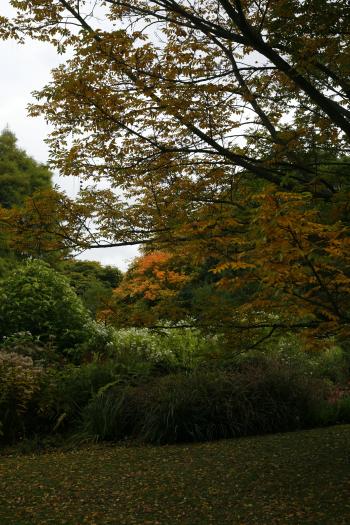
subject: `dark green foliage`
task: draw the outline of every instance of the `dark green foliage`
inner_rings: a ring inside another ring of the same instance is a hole
[[[86,339],[91,320],[81,301],[69,285],[65,277],[56,272],[43,262],[35,260],[27,263],[10,274],[6,280],[1,283],[0,288],[0,337],[7,336],[20,331],[29,331],[34,337],[39,336],[43,343],[53,341],[58,350],[65,353]]]
[[[2,245],[0,248],[0,280],[6,277],[19,263],[18,257],[10,250],[6,248],[6,239],[0,234],[0,245]]]
[[[93,316],[107,304],[112,294],[112,290],[121,282],[123,275],[121,271],[117,268],[112,266],[104,266],[97,262],[93,261],[86,261],[74,259],[70,259],[61,263],[60,270],[68,279],[71,285],[75,290],[77,294],[82,300],[84,304]]]
[[[17,147],[15,135],[6,128],[0,135],[0,205],[4,207],[20,206],[23,202],[24,198],[31,195],[38,190],[50,188],[52,175],[46,166],[37,162],[30,157],[22,150]]]
[[[11,366],[11,370],[3,358],[4,354],[0,353],[0,421],[2,425],[2,436],[0,442],[13,442],[26,437],[41,436],[72,431],[77,425],[80,412],[99,391],[105,385],[116,382],[118,377],[112,363],[88,363],[81,366],[67,365],[61,369],[52,367],[44,369],[32,366],[29,357],[25,358],[19,354],[8,354]]]
[[[335,348],[312,358],[306,354],[301,357],[283,341],[283,348],[272,355],[258,352],[227,358],[226,352],[220,353],[220,339],[203,337],[196,329],[183,332],[168,330],[161,334],[143,330],[119,330],[89,320],[84,332],[85,339],[67,353],[67,349],[57,352],[51,338],[47,340],[27,332],[15,333],[5,338],[0,346],[0,422],[2,426],[2,442],[12,442],[38,436],[39,441],[49,435],[68,436],[75,434],[78,440],[115,440],[134,439],[157,444],[193,441],[204,441],[350,422],[349,388],[346,382],[333,384],[328,377],[343,378],[344,358],[342,351]],[[67,364],[67,357],[84,356],[84,361],[77,365]],[[39,269],[53,271],[44,264],[39,262]]]
[[[28,332],[20,332],[4,338],[0,343],[0,442],[11,442],[23,439],[37,429],[38,421],[38,410],[37,401],[42,395],[42,386],[46,376],[45,366],[58,362],[58,356],[54,347],[49,343],[43,344],[38,337],[34,337]]]
[[[0,135],[0,207],[9,208],[22,205],[26,197],[30,196],[37,191],[50,188],[52,184],[52,174],[46,166],[37,162],[26,154],[23,150],[19,149],[16,143],[17,139],[13,133],[5,128]],[[0,279],[5,277],[16,266],[23,257],[23,253],[15,253],[9,246],[9,242],[8,233],[0,226]]]
[[[72,428],[80,412],[98,392],[103,386],[116,380],[115,372],[112,364],[108,362],[104,363],[96,363],[92,362],[81,366],[75,366],[71,365],[59,370],[52,369],[48,371],[41,386],[40,394],[37,399],[37,402],[41,416],[41,424],[48,430],[56,429],[60,431]]]
[[[334,418],[333,422],[338,423],[350,423],[350,395],[347,395],[340,399],[335,403],[336,409],[336,417]]]
[[[26,433],[28,417],[31,412],[31,404],[36,393],[40,388],[40,378],[43,372],[42,368],[34,364],[33,360],[29,357],[0,350],[0,442],[14,441],[23,437]]]
[[[200,441],[298,429],[308,426],[316,405],[316,398],[325,395],[321,384],[295,375],[286,369],[279,367],[268,371],[253,367],[240,372],[214,371],[200,371],[189,374],[176,374],[158,378],[144,385],[111,388],[95,398],[83,412],[84,430],[96,439],[109,439],[116,440],[128,437],[136,437],[148,442],[161,444],[188,441]]]
[[[314,426],[331,425],[346,423],[350,423],[350,396],[349,394],[340,398],[335,401],[330,402],[324,401],[319,403],[313,415],[313,420]]]
[[[331,348],[323,352],[317,357],[318,365],[318,371],[321,376],[337,384],[347,383],[350,377],[350,365],[349,352],[345,351],[339,347],[331,347]]]
[[[0,341],[0,351],[4,351],[10,353],[14,353],[32,358],[34,362],[40,365],[40,366],[55,363],[60,359],[56,351],[56,347],[49,341],[45,344],[40,340],[40,336],[35,337],[29,332],[17,332],[19,333],[14,333]]]
[[[127,385],[114,385],[113,389],[106,389],[93,399],[91,403],[85,407],[82,413],[82,420],[78,434],[78,440],[81,441],[116,441],[131,437],[136,437],[135,432],[135,428],[139,423],[142,418],[142,406],[141,401],[135,395],[139,390]]]
[[[54,368],[47,370],[41,384],[41,388],[36,398],[37,410],[40,415],[37,425],[41,427],[41,431],[45,433],[54,429],[58,431],[70,431],[76,427],[81,413],[92,399],[97,399],[106,390],[117,385],[125,386],[143,383],[148,377],[150,368],[136,360],[133,366],[126,367],[124,362],[106,360],[86,363],[79,366],[69,365],[60,369]]]

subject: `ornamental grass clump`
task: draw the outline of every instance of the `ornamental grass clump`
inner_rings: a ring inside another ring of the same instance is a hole
[[[211,440],[293,430],[310,426],[314,421],[315,408],[319,399],[323,399],[326,393],[322,382],[298,376],[280,367],[269,370],[252,368],[241,371],[228,371],[220,370],[212,371],[200,370],[190,373],[178,373],[156,378],[147,383],[133,386],[111,386],[95,397],[82,413],[82,431],[96,440],[116,440],[128,438],[135,438],[146,442],[158,444]]]

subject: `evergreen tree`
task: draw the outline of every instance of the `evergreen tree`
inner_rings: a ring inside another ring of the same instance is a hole
[[[6,208],[21,205],[25,197],[32,195],[36,190],[46,189],[51,187],[51,182],[52,174],[44,164],[39,163],[33,159],[17,146],[17,140],[14,134],[6,127],[0,135],[0,205]]]
[[[52,174],[44,164],[39,163],[33,159],[17,146],[17,140],[14,134],[7,127],[0,133],[0,206],[6,209],[23,205],[24,199],[37,191],[51,187]],[[19,254],[15,253],[9,246],[8,240],[8,232],[0,226],[0,277],[2,277],[18,262]]]

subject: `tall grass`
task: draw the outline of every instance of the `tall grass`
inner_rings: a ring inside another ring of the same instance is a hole
[[[157,378],[143,385],[112,388],[93,399],[83,412],[82,419],[82,430],[85,435],[89,433],[96,439],[110,439],[137,438],[147,442],[159,444],[189,441],[201,441],[304,428],[310,424],[318,400],[326,396],[321,383],[291,374],[288,370],[276,367],[269,371],[253,368],[241,372],[215,371],[203,371],[173,374]]]

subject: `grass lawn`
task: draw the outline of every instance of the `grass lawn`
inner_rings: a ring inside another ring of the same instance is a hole
[[[102,525],[113,524],[192,525],[309,524],[350,525],[350,425],[293,433],[279,434],[202,444],[158,447],[93,446],[69,452],[58,451],[34,456],[0,456],[0,525],[63,524],[71,525],[90,524]]]

